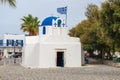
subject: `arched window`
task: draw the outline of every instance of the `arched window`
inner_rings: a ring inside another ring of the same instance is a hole
[[[58,23],[58,27],[61,27],[61,24],[62,22],[59,18]]]
[[[46,27],[44,25],[43,29],[43,33],[45,36],[46,32]]]

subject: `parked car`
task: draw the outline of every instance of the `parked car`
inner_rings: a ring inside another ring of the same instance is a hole
[[[20,53],[16,53],[18,54],[13,54],[12,57],[14,58],[18,58],[22,56]]]

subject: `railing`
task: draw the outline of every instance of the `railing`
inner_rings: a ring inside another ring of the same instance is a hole
[[[0,65],[4,65],[15,64],[19,64],[23,61],[22,60],[21,58],[2,58],[4,59],[0,60]]]

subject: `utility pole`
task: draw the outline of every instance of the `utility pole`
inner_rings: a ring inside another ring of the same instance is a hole
[[[16,58],[15,51],[16,41],[14,39],[14,57],[13,55],[14,59],[14,65],[16,62]]]

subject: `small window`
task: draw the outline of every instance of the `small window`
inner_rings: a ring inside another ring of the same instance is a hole
[[[7,42],[7,46],[14,46],[14,40],[9,39],[5,42]]]
[[[0,46],[3,46],[3,40],[0,40]]]
[[[62,27],[61,26],[62,21],[60,20],[58,20],[58,27]]]
[[[46,27],[43,27],[43,33],[45,36],[46,32]]]

